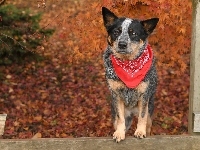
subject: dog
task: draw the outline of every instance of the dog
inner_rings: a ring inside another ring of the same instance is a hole
[[[152,123],[152,116],[154,108],[154,96],[156,91],[157,83],[157,75],[155,63],[155,58],[154,58],[151,46],[148,43],[148,36],[152,33],[156,26],[160,18],[152,18],[147,20],[143,20],[133,19],[122,17],[117,17],[115,14],[105,7],[102,7],[103,22],[108,34],[107,40],[108,44],[107,48],[104,53],[103,56],[105,71],[106,80],[110,91],[112,96],[111,109],[113,122],[115,131],[113,135],[113,139],[117,142],[124,140],[126,131],[130,128],[134,116],[137,116],[138,118],[137,128],[134,134],[135,138],[143,138],[150,135]]]

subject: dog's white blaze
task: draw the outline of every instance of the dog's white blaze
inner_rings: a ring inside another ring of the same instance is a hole
[[[121,26],[122,26],[122,32],[124,32],[124,33],[128,31],[128,28],[132,21],[132,19],[128,18],[126,18],[123,22]]]
[[[131,40],[129,39],[128,30],[130,23],[131,25],[132,19],[128,18],[126,18],[122,24],[121,26],[122,28],[122,32],[120,36],[119,35],[119,40]]]

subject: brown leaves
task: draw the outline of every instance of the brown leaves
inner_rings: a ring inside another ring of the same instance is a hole
[[[6,89],[12,87],[15,92],[5,95],[1,94],[0,99],[4,99],[0,104],[2,109],[0,113],[4,112],[8,114],[5,129],[4,138],[32,138],[79,137],[83,137],[111,136],[114,130],[112,125],[110,105],[110,94],[107,87],[103,73],[104,71],[101,63],[96,63],[94,58],[90,63],[82,62],[82,64],[66,66],[61,60],[46,60],[41,64],[43,65],[37,64],[34,72],[30,74],[29,71],[24,71],[19,74],[15,72],[10,73],[17,66],[11,66],[7,71],[12,77],[10,82],[18,83],[12,86],[12,85],[5,83],[1,83],[0,93],[5,93]],[[155,103],[155,109],[152,133],[157,135],[160,134],[180,134],[187,133],[188,94],[189,82],[189,71],[180,77],[175,76],[178,71],[171,69],[164,68],[162,67],[158,67],[159,83]],[[135,117],[132,127],[128,132],[129,136],[133,136],[137,122]],[[46,97],[42,97],[44,93]],[[14,97],[18,99],[13,99]]]
[[[28,138],[83,137],[111,136],[114,130],[112,126],[110,104],[110,95],[105,81],[102,57],[102,53],[106,46],[106,32],[103,26],[101,12],[101,4],[95,1],[87,0],[87,3],[81,5],[77,4],[73,4],[69,5],[72,1],[65,1],[68,5],[58,4],[46,13],[42,24],[50,23],[49,27],[53,26],[57,28],[56,32],[48,42],[44,43],[44,55],[48,57],[42,62],[38,63],[34,62],[23,66],[18,66],[14,65],[7,67],[0,66],[1,73],[0,78],[2,82],[0,82],[0,113],[8,113],[5,129],[4,138]],[[130,6],[128,1],[115,1],[115,3],[111,0],[102,2],[119,15],[146,19],[153,16],[161,18],[156,34],[149,39],[157,56],[158,62],[158,70],[159,82],[157,90],[154,119],[152,133],[155,134],[182,134],[187,133],[188,92],[189,84],[189,73],[188,69],[190,41],[190,29],[191,11],[190,2],[187,4],[180,1],[176,1],[176,6],[174,1],[170,1],[170,14],[162,11],[160,7],[165,7],[165,11],[169,11],[169,7],[163,0],[155,1],[141,1],[144,5],[139,4],[135,5],[137,1],[134,0]],[[134,121],[133,126],[127,134],[133,136],[137,121]],[[183,73],[179,77],[180,69]],[[179,9],[180,6],[185,9]],[[58,25],[57,21],[62,23]],[[182,24],[178,23],[182,20]]]
[[[109,103],[106,101],[105,92],[108,96],[108,90],[104,87],[105,83],[104,76],[102,76],[103,69],[101,65],[95,62],[91,64],[87,63],[82,65],[67,66],[60,60],[47,61],[47,60],[41,64],[37,64],[33,74],[25,69],[19,75],[15,72],[11,72],[12,68],[17,66],[12,66],[7,71],[12,77],[9,82],[15,82],[16,84],[12,86],[9,84],[5,84],[1,85],[1,94],[6,88],[12,87],[15,93],[10,94],[3,98],[5,100],[1,104],[4,112],[8,114],[4,138],[30,138],[53,137],[67,137],[94,136],[102,136],[111,135],[109,130],[112,126],[110,115],[110,110]],[[11,98],[15,96],[15,100]],[[106,130],[109,131],[102,132]]]

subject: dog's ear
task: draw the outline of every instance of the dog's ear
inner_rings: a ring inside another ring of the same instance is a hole
[[[155,28],[159,20],[159,18],[151,18],[153,19],[149,19],[147,20],[141,21],[141,25],[142,24],[144,28],[147,33],[147,34],[151,34]]]
[[[118,18],[115,14],[105,7],[102,7],[102,12],[104,24],[105,28],[106,26],[107,31],[112,24],[113,24],[116,19],[118,19]]]

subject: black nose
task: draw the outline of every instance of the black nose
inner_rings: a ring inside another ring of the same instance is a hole
[[[118,43],[118,47],[121,49],[126,49],[127,47],[127,43],[123,41],[121,41]]]

